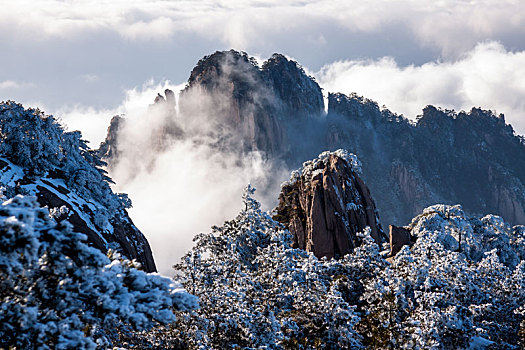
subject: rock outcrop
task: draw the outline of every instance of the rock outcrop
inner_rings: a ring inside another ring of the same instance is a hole
[[[111,120],[107,130],[107,134],[105,139],[100,145],[98,151],[99,156],[107,162],[110,166],[115,164],[116,160],[119,158],[121,151],[119,144],[119,135],[123,128],[125,123],[125,119],[119,115],[115,115]]]
[[[172,90],[168,89],[164,89],[164,95],[158,93],[154,100],[152,107],[164,108],[166,113],[171,114],[175,114],[176,102],[175,94]]]
[[[293,173],[290,181],[282,186],[282,191],[279,197],[279,202],[274,218],[285,225],[293,235],[293,246],[304,250],[313,252],[317,257],[340,257],[352,251],[360,242],[357,233],[364,230],[368,226],[371,230],[371,235],[378,244],[385,242],[386,238],[379,222],[376,209],[369,190],[358,174],[359,165],[356,157],[342,150],[321,153],[318,158],[304,163],[303,168]]]
[[[149,111],[148,116],[151,120],[151,127],[148,131],[150,132],[149,137],[149,143],[151,150],[159,153],[168,147],[173,139],[179,139],[183,138],[184,133],[177,120],[176,113],[176,104],[175,93],[169,89],[165,89],[163,96],[160,92],[154,100],[154,103],[149,106]]]
[[[106,138],[100,145],[97,151],[99,157],[107,163],[110,171],[114,168],[121,158],[126,147],[129,156],[129,149],[150,150],[154,152],[145,152],[139,156],[144,164],[152,165],[156,156],[155,152],[159,153],[170,146],[172,139],[183,139],[183,132],[176,119],[176,102],[175,93],[169,89],[165,89],[164,95],[158,93],[150,105],[146,116],[148,124],[147,128],[135,125],[133,120],[129,121],[125,117],[117,115],[113,117],[107,130]],[[134,136],[140,131],[141,135],[140,146]],[[132,157],[135,159],[136,155]]]
[[[245,53],[232,50],[217,52],[203,58],[192,71],[186,88],[181,92],[179,101],[181,120],[190,133],[200,132],[206,134],[222,133],[219,147],[247,151],[262,151],[271,156],[281,156],[289,151],[286,120],[295,119],[303,120],[313,117],[317,118],[324,108],[321,88],[311,77],[307,76],[302,68],[282,55],[275,54],[260,67],[255,60]],[[207,127],[203,125],[202,120],[206,120]],[[199,122],[195,126],[194,121]]]

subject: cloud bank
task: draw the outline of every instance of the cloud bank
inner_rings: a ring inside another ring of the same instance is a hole
[[[519,134],[525,135],[525,51],[515,52],[507,51],[501,44],[494,42],[479,44],[471,51],[454,61],[431,62],[418,66],[400,67],[392,57],[387,57],[376,60],[355,60],[341,61],[326,65],[318,72],[314,74],[326,91],[347,93],[355,92],[365,97],[370,98],[394,112],[403,114],[413,120],[420,114],[423,107],[430,104],[445,108],[458,110],[469,110],[473,107],[495,110],[505,114],[507,123],[511,123]]]
[[[508,0],[465,1],[447,0],[440,1],[384,0],[361,1],[325,0],[310,1],[288,0],[262,0],[258,1],[236,0],[225,2],[206,0],[197,2],[191,1],[161,1],[125,0],[105,1],[85,0],[70,2],[56,0],[38,1],[22,0],[3,4],[3,10],[0,14],[0,28],[10,28],[20,36],[31,36],[37,30],[42,41],[53,37],[70,40],[85,33],[96,31],[115,32],[129,40],[168,40],[178,35],[193,33],[222,42],[232,47],[252,49],[264,42],[270,43],[287,32],[299,30],[303,31],[310,26],[322,27],[330,23],[349,32],[371,33],[385,31],[393,27],[402,28],[422,45],[436,46],[444,55],[458,54],[472,47],[481,40],[491,39],[518,44],[525,33],[525,9],[518,1]],[[327,40],[320,35],[311,39],[321,45]]]
[[[279,52],[296,58],[304,65],[317,72],[325,64],[339,60],[377,59],[384,56],[393,57],[399,66],[419,65],[439,59],[447,61],[458,59],[474,48],[478,42],[498,41],[511,52],[525,51],[525,7],[516,1],[397,0],[346,1],[340,0],[268,0],[250,1],[246,0],[216,1],[115,0],[111,1],[87,0],[69,1],[53,0],[33,1],[3,1],[0,13],[0,45],[4,53],[0,58],[0,81],[22,81],[32,84],[21,90],[13,87],[0,89],[0,99],[12,99],[26,103],[36,101],[56,112],[65,105],[111,109],[122,100],[124,91],[149,79],[183,81],[199,58],[214,51],[233,48],[263,57]]]

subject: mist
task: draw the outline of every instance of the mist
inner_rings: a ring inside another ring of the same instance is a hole
[[[233,219],[242,208],[241,197],[243,189],[249,182],[257,188],[256,197],[262,202],[264,209],[272,209],[277,203],[281,182],[288,179],[290,171],[282,162],[255,151],[240,151],[253,131],[249,129],[237,130],[224,122],[224,115],[232,109],[225,94],[204,95],[196,91],[185,92],[186,105],[180,111],[179,94],[186,84],[174,84],[169,81],[157,82],[150,80],[143,85],[126,91],[124,100],[115,108],[107,109],[84,108],[77,106],[66,108],[57,113],[70,130],[80,129],[95,149],[104,138],[112,115],[123,115],[127,121],[120,138],[121,157],[108,171],[115,182],[114,191],[128,193],[133,202],[130,216],[150,242],[160,273],[167,275],[173,275],[171,267],[191,248],[193,237],[200,232],[208,232],[212,225],[220,225],[224,220]],[[325,92],[356,92],[414,120],[427,104],[459,110],[477,106],[503,113],[518,133],[525,134],[523,115],[525,96],[524,52],[509,52],[498,42],[481,43],[458,60],[429,62],[419,66],[400,67],[393,58],[333,62],[317,72],[306,69],[308,73],[314,75]],[[297,147],[293,167],[318,154],[323,140],[319,140],[324,123],[321,118],[317,124],[299,124],[290,126],[287,136]],[[152,105],[154,96],[168,88],[175,92],[176,106]],[[272,100],[267,91],[262,90],[255,93],[256,98]]]
[[[263,204],[263,209],[268,210],[276,206],[281,182],[288,178],[290,171],[280,161],[271,159],[259,151],[242,152],[242,136],[233,129],[223,128],[217,133],[218,127],[222,123],[221,114],[228,106],[219,106],[220,101],[228,101],[225,96],[204,94],[194,91],[185,101],[184,112],[179,111],[177,93],[175,106],[163,101],[152,104],[152,89],[161,90],[170,87],[179,92],[181,87],[167,84],[154,86],[150,85],[141,92],[134,90],[122,107],[126,111],[124,127],[119,132],[119,155],[109,168],[109,174],[115,182],[114,191],[127,193],[134,203],[129,213],[138,228],[144,233],[150,243],[159,273],[169,276],[174,274],[172,267],[193,246],[192,239],[197,233],[210,231],[212,225],[221,225],[225,220],[234,219],[243,207],[241,197],[244,189],[249,183],[257,188],[256,197]],[[142,101],[143,96],[150,97],[146,107],[132,111],[127,109],[135,105],[135,101]]]

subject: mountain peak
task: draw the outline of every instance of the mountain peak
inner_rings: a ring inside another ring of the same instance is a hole
[[[224,76],[231,76],[231,73],[234,73],[238,71],[245,72],[251,71],[252,75],[259,68],[255,59],[249,56],[244,52],[240,52],[232,49],[228,51],[218,51],[199,60],[197,64],[193,69],[188,80],[188,84],[191,86],[197,83],[204,85],[219,83],[215,79]]]
[[[292,177],[288,183],[283,184],[276,213],[274,218],[285,225],[293,235],[294,247],[313,252],[318,257],[341,257],[349,253],[360,244],[358,233],[362,231],[368,226],[371,230],[371,235],[378,244],[386,242],[386,237],[379,222],[375,205],[368,188],[358,174],[360,170],[360,166],[356,156],[343,150],[332,152],[323,152],[315,159],[304,163],[302,168],[292,173]]]
[[[297,118],[303,119],[309,116],[317,116],[323,112],[324,108],[324,103],[321,89],[313,77],[307,75],[303,68],[296,62],[285,57],[284,55],[275,53],[262,66],[262,71],[266,81],[271,85],[276,94],[284,103],[287,108],[287,113],[291,115],[295,114]]]

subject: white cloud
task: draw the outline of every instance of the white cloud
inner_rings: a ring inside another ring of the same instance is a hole
[[[24,33],[33,39],[35,30],[43,40],[48,37],[73,38],[81,33],[98,30],[115,32],[128,39],[135,40],[152,39],[163,40],[186,33],[197,33],[208,39],[221,40],[224,44],[248,50],[276,42],[292,30],[306,30],[313,27],[323,28],[333,25],[353,33],[381,33],[388,36],[393,26],[405,30],[423,46],[437,47],[445,56],[457,56],[480,41],[490,39],[504,41],[512,36],[518,44],[525,35],[525,7],[518,1],[509,0],[461,1],[452,0],[432,1],[399,0],[347,1],[320,0],[307,2],[296,0],[279,1],[275,0],[263,0],[259,1],[235,0],[223,2],[209,0],[199,1],[153,1],[125,0],[104,1],[86,0],[70,2],[56,0],[38,1],[18,0],[20,1],[3,3],[0,14],[1,32],[16,35]],[[318,45],[324,45],[323,34],[318,38]]]
[[[69,130],[78,130],[82,131],[83,137],[90,142],[92,148],[98,148],[99,144],[104,140],[107,128],[112,117],[116,115],[123,115],[131,119],[139,118],[146,114],[148,106],[153,102],[157,94],[168,88],[174,91],[178,91],[182,89],[183,85],[175,85],[168,81],[157,83],[152,80],[146,82],[140,87],[136,87],[125,91],[125,97],[118,107],[103,109],[98,109],[90,107],[76,105],[72,106],[64,106],[52,112]],[[42,104],[30,104],[36,106],[42,106]],[[43,110],[49,110],[44,107]]]
[[[5,81],[1,81],[0,84],[0,89],[17,88],[19,87],[19,83],[16,82],[11,80],[7,80]]]
[[[393,58],[387,57],[377,60],[341,61],[326,65],[315,75],[322,87],[331,92],[356,93],[376,101],[381,105],[385,105],[394,112],[401,113],[411,119],[415,119],[425,105],[431,104],[436,106],[458,110],[469,110],[473,107],[495,110],[499,113],[504,113],[507,119],[520,134],[525,134],[525,51],[515,52],[506,51],[502,45],[494,42],[481,43],[456,61],[431,62],[420,66],[400,67]]]
[[[155,164],[152,168],[139,170],[131,181],[124,181],[130,174],[119,174],[130,170],[129,164],[120,164],[118,169],[111,175],[118,185],[116,190],[128,193],[133,202],[133,207],[130,211],[130,215],[136,225],[146,236],[151,246],[159,272],[165,275],[173,275],[172,266],[191,248],[193,237],[200,232],[209,232],[212,225],[219,225],[226,220],[233,219],[242,209],[241,191],[249,182],[262,188],[266,183],[268,176],[283,176],[283,174],[268,173],[269,165],[254,153],[240,160],[235,155],[223,153],[204,145],[196,145],[191,139],[174,143],[171,148],[157,157]],[[135,157],[135,162],[143,161]]]
[[[20,89],[25,88],[32,87],[35,85],[31,83],[30,83],[14,81],[15,80],[7,80],[3,81],[0,81],[0,90],[6,89],[4,90],[11,89]]]

